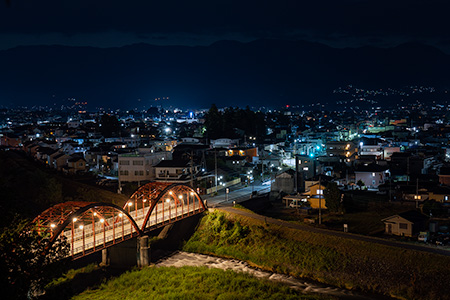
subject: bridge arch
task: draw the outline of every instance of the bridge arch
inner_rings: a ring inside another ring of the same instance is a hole
[[[139,217],[137,210],[140,204],[143,213],[140,218],[144,218],[141,227],[142,232],[156,226],[161,226],[181,218],[204,211],[206,207],[199,194],[192,188],[186,185],[179,183],[157,182],[151,182],[137,189],[135,193],[131,196],[129,201],[124,205],[124,209],[134,206],[136,214],[135,219]],[[144,207],[148,201],[147,208]],[[133,216],[133,211],[129,213]]]
[[[33,220],[37,230],[41,234],[50,234],[50,239],[47,248],[48,250],[58,238],[65,237],[70,245],[70,255],[74,257],[87,254],[86,252],[94,252],[109,246],[123,240],[142,235],[142,231],[128,212],[116,205],[108,203],[78,202],[73,201],[58,204],[46,210]],[[107,230],[112,232],[107,238],[105,233]]]

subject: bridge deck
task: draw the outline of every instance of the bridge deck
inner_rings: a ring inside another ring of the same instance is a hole
[[[75,258],[80,257],[105,248],[109,246],[137,236],[138,234],[129,220],[123,216],[117,216],[104,219],[103,222],[97,221],[92,224],[83,225],[82,227],[67,228],[61,235],[65,237],[70,245],[70,254]],[[160,227],[203,211],[199,205],[194,202],[181,206],[169,205],[162,203],[157,204],[146,225],[144,232],[150,231]],[[129,212],[140,229],[143,227],[143,223],[150,207],[146,207]],[[74,232],[72,240],[72,231]]]

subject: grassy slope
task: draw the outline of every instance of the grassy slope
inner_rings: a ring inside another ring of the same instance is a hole
[[[370,292],[375,292],[407,299],[450,299],[450,257],[436,255],[407,250],[402,250],[392,247],[357,241],[265,224],[257,220],[218,213],[212,213],[203,219],[200,227],[191,239],[184,245],[184,250],[241,259],[265,269],[301,277],[305,277],[341,287],[354,288]]]
[[[233,299],[326,299],[321,296],[305,295],[284,285],[258,279],[248,274],[216,269],[209,269],[205,267],[185,267],[179,268],[169,267],[150,267],[137,271],[128,272],[103,284],[99,288],[86,291],[74,297],[74,300],[121,299]]]

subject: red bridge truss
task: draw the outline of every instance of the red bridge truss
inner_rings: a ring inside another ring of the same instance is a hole
[[[49,247],[58,239],[64,238],[70,244],[70,255],[75,259],[92,253],[137,236],[141,236],[152,230],[205,211],[206,207],[201,198],[190,186],[178,184],[152,182],[142,186],[132,195],[123,208],[110,203],[74,202],[74,201],[58,204],[48,209],[35,218],[33,222],[41,235],[51,235]]]

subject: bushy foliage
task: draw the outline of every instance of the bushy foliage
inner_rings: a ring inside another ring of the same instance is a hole
[[[340,211],[342,206],[341,203],[341,192],[338,188],[336,183],[334,182],[329,182],[326,187],[324,191],[324,195],[326,204],[326,206],[330,212],[336,212]]]
[[[266,130],[266,123],[264,114],[258,112],[254,112],[248,107],[245,109],[231,107],[227,108],[222,112],[218,110],[217,106],[213,104],[208,112],[205,116],[205,124],[207,137],[211,139],[224,138],[222,137],[235,138],[243,137],[245,135],[248,137],[252,136],[257,138],[259,140],[265,136]]]
[[[64,268],[62,261],[69,253],[69,247],[67,243],[58,239],[51,248],[47,249],[50,236],[42,236],[25,220],[16,219],[9,228],[4,228],[0,236],[0,283],[2,287],[2,298],[7,299],[19,299],[32,298],[34,294],[38,293],[53,277],[60,275]]]

